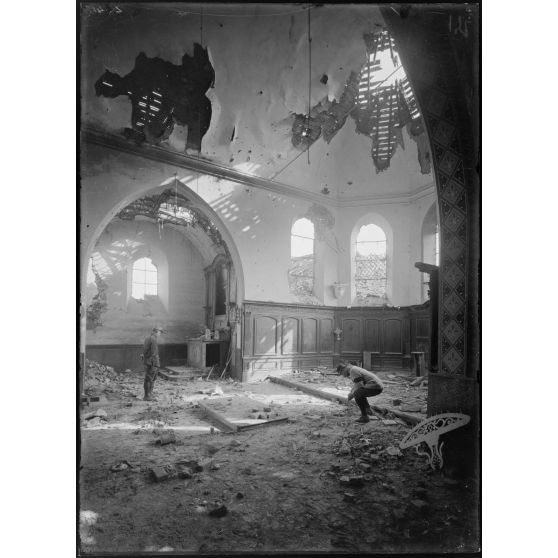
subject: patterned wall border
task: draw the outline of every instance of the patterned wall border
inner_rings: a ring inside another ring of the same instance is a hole
[[[441,244],[439,326],[439,369],[441,373],[465,375],[466,371],[468,286],[467,279],[469,262],[468,253],[468,220],[466,162],[472,155],[465,151],[461,133],[471,127],[463,127],[458,115],[463,113],[459,105],[464,95],[463,91],[456,90],[458,72],[448,35],[441,20],[436,21],[434,26],[425,24],[426,18],[417,17],[419,23],[399,19],[397,15],[384,14],[393,33],[408,76],[422,112],[430,142],[437,187],[441,226]]]

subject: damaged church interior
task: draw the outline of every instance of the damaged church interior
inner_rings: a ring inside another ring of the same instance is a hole
[[[480,546],[479,357],[480,173],[479,150],[479,9],[477,4],[97,3],[80,4],[80,145],[79,546],[81,553],[390,553],[477,552]],[[379,389],[362,393],[368,377]]]

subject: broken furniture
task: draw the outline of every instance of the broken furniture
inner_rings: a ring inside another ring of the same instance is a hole
[[[415,267],[421,272],[429,275],[429,282],[428,280],[429,290],[428,292],[430,305],[430,333],[429,331],[430,347],[429,353],[430,359],[429,370],[435,373],[438,369],[438,324],[439,318],[438,314],[439,292],[439,267],[435,265],[420,262],[416,262]]]
[[[422,351],[411,351],[412,359],[412,375],[418,377],[424,375],[426,370],[425,361],[425,353]]]
[[[223,369],[226,365],[229,346],[229,342],[225,340],[209,340],[196,338],[187,340],[187,344],[188,348],[187,353],[187,363],[189,367],[204,369],[216,365]]]
[[[439,436],[469,423],[470,419],[468,415],[457,413],[443,413],[431,417],[423,421],[413,428],[404,438],[399,445],[401,449],[405,449],[414,446],[418,455],[426,455],[428,464],[434,469],[443,467],[442,447],[445,442],[439,443]],[[428,451],[419,451],[419,448],[422,443],[426,444]]]

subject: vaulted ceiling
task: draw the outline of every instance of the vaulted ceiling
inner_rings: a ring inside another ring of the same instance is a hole
[[[355,119],[349,116],[331,137],[319,136],[306,151],[307,143],[293,141],[293,127],[298,117],[303,135],[311,131],[308,123],[320,110],[338,106],[354,72],[361,78],[361,70],[370,63],[370,45],[365,38],[384,29],[384,22],[377,6],[349,5],[312,7],[309,12],[306,5],[126,4],[116,8],[85,6],[82,11],[82,128],[126,138],[128,142],[145,145],[153,143],[170,152],[185,153],[215,164],[323,196],[323,200],[364,200],[382,196],[405,196],[432,186],[433,175],[419,163],[419,147],[428,158],[428,144],[424,133],[414,137],[406,125],[396,132],[399,145],[391,144],[395,151],[387,169],[380,172],[372,157],[373,141],[365,134],[357,132]],[[201,152],[196,149],[202,134]],[[175,124],[169,125],[168,114]]]

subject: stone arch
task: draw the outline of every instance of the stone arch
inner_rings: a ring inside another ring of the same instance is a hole
[[[111,204],[111,208],[103,215],[94,226],[93,231],[85,241],[82,249],[80,267],[80,292],[81,296],[80,317],[80,357],[83,368],[84,364],[86,339],[86,320],[85,291],[88,263],[97,242],[103,232],[118,213],[124,208],[135,201],[146,196],[159,193],[168,188],[168,181],[158,185],[144,183],[139,188],[137,183],[133,183],[134,191],[119,196],[118,201]],[[228,248],[236,281],[236,303],[239,307],[243,303],[245,293],[243,268],[238,249],[230,232],[222,220],[209,204],[188,186],[179,181],[176,183],[177,192],[186,196],[192,202],[194,207],[202,213],[215,224]],[[236,328],[239,336],[241,329]],[[82,215],[82,220],[85,220],[86,215]]]
[[[421,111],[430,147],[434,174],[436,179],[441,241],[439,283],[439,327],[438,336],[439,372],[446,376],[461,377],[472,377],[479,368],[478,351],[478,275],[476,271],[479,237],[478,224],[479,184],[476,156],[478,127],[475,102],[476,88],[475,64],[478,57],[475,14],[470,15],[466,6],[452,8],[451,12],[438,12],[422,6],[408,10],[381,8],[384,19],[396,41],[401,58]],[[460,388],[449,398],[441,396],[444,405],[465,409],[476,405],[472,386]],[[457,22],[457,16],[473,21],[468,39],[452,32],[450,18]],[[439,406],[431,389],[429,393],[429,412],[437,412]],[[448,389],[440,386],[440,394]]]

